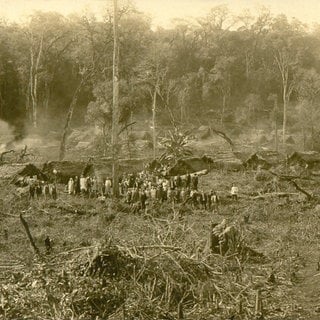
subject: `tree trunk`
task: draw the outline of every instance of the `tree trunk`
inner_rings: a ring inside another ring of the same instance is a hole
[[[275,150],[278,151],[278,133],[277,116],[278,104],[277,97],[275,97],[274,104],[274,122],[275,138]]]
[[[119,128],[118,130],[119,122],[119,57],[118,34],[118,5],[117,0],[113,0],[114,13],[113,30],[114,39],[113,58],[113,101],[112,124],[112,154],[113,160],[112,164],[113,182],[113,196],[117,198],[119,195],[119,179],[118,174],[119,174],[118,145],[118,136]]]
[[[48,117],[49,104],[50,98],[50,85],[48,84],[48,80],[46,80],[45,83],[45,95],[44,102],[45,116]]]
[[[157,89],[157,83],[154,90],[153,98],[152,113],[152,124],[153,130],[152,128],[153,136],[153,159],[156,159],[157,149],[156,129],[156,107]]]
[[[66,147],[67,137],[69,130],[75,105],[76,105],[79,93],[81,89],[84,82],[84,79],[82,79],[74,94],[71,102],[69,108],[64,129],[60,146],[60,150],[59,159],[61,161],[64,159],[65,155]]]
[[[311,121],[311,125],[310,123],[311,129],[311,145],[313,151],[314,149],[314,127],[312,119]]]
[[[221,113],[221,117],[220,121],[221,125],[223,125],[224,117],[225,110],[226,106],[226,94],[223,94],[222,109]]]
[[[285,140],[286,132],[287,114],[287,101],[288,103],[287,94],[287,86],[288,85],[284,84],[283,89],[283,136],[282,140],[283,148],[285,148]]]
[[[36,128],[38,123],[37,124],[38,106],[38,77],[39,67],[43,49],[43,36],[42,34],[40,41],[36,62],[34,62],[35,55],[34,54],[33,47],[31,42],[30,53],[31,62],[30,71],[30,90],[32,102],[32,124],[34,128]]]

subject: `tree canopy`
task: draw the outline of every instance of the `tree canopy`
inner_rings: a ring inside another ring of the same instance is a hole
[[[255,16],[247,12],[234,16],[225,5],[214,7],[204,16],[192,21],[176,19],[174,28],[168,29],[159,28],[153,30],[150,17],[130,6],[121,9],[119,26],[120,46],[120,120],[125,126],[133,118],[150,120],[155,97],[157,106],[156,111],[157,124],[164,126],[168,124],[190,126],[204,124],[231,131],[240,126],[242,130],[272,128],[270,122],[274,104],[267,98],[272,95],[278,98],[280,119],[285,136],[287,130],[306,130],[303,119],[308,119],[311,113],[317,117],[319,106],[318,84],[320,76],[320,27],[311,29],[296,19],[289,20],[285,15],[274,16],[267,9],[263,9]],[[86,80],[79,93],[72,121],[73,126],[95,123],[103,130],[108,130],[109,122],[112,117],[112,51],[113,47],[112,14],[108,12],[101,21],[90,14],[66,17],[54,12],[35,12],[24,25],[0,21],[0,117],[16,128],[17,136],[22,135],[25,126],[48,130],[62,127],[75,91],[86,73]],[[312,140],[320,131],[315,120],[312,129]]]

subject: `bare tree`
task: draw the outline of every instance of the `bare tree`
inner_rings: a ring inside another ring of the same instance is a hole
[[[113,29],[114,38],[113,59],[113,101],[112,124],[112,138],[111,136],[112,144],[112,155],[113,159],[112,163],[113,183],[113,193],[114,197],[119,197],[119,176],[118,178],[119,170],[118,148],[119,116],[119,47],[118,20],[118,4],[117,0],[114,0],[113,3],[114,12]]]

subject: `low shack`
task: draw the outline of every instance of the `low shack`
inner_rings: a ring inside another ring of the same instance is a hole
[[[284,156],[279,153],[280,152],[269,150],[263,150],[255,153],[251,155],[248,159],[244,161],[244,166],[247,168],[253,169],[257,169],[259,167],[267,170],[271,168],[271,167],[275,167],[279,165],[285,160]]]
[[[112,158],[106,158],[99,161],[93,161],[87,164],[84,168],[82,172],[84,176],[94,176],[101,180],[105,179],[112,176]],[[151,159],[119,159],[119,174],[128,173],[135,173],[140,172],[144,170],[146,164]]]
[[[11,181],[12,183],[20,186],[25,185],[26,179],[28,177],[32,177],[36,176],[40,180],[46,181],[47,180],[47,176],[38,168],[35,165],[31,164],[7,164],[0,166],[0,175],[1,179],[6,179]]]
[[[288,165],[291,166],[299,166],[304,168],[320,170],[320,153],[315,151],[310,151],[308,152],[293,152],[289,157],[287,161]]]
[[[243,163],[239,158],[239,157],[236,152],[231,151],[233,150],[230,150],[226,151],[218,151],[214,153],[214,165],[211,167],[217,169],[221,169],[231,171],[238,171],[243,169]]]
[[[147,164],[146,169],[152,172],[161,169],[162,166],[160,161],[156,159],[153,160]]]
[[[49,180],[53,181],[55,180],[58,182],[63,183],[67,183],[70,178],[74,178],[76,176],[81,176],[87,164],[86,162],[74,161],[52,161],[45,163],[42,169],[42,172],[47,176]]]
[[[103,183],[104,183],[105,179],[110,178],[112,179],[112,165],[109,163],[89,163],[84,169],[82,174],[86,177],[90,176],[92,177],[96,177],[98,184],[99,188],[102,187]]]
[[[168,173],[170,176],[183,175],[188,173],[199,172],[197,171],[207,170],[211,170],[212,164],[213,166],[213,161],[210,157],[204,156],[202,158],[198,157],[180,158],[182,159],[177,160],[175,164],[170,168],[169,169]]]

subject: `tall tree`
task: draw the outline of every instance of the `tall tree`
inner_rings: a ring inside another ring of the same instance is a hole
[[[119,48],[118,19],[118,4],[117,0],[113,0],[114,11],[113,24],[114,47],[113,50],[113,98],[112,121],[112,155],[113,159],[112,163],[113,183],[113,193],[114,197],[119,197],[119,176],[118,178],[119,170],[119,164],[118,153],[119,147],[118,143],[119,125]]]
[[[269,45],[272,51],[272,54],[275,67],[280,77],[282,91],[283,113],[282,140],[283,146],[285,145],[287,125],[287,111],[291,96],[295,88],[297,71],[302,62],[302,57],[304,49],[303,44],[303,30],[301,29],[297,30],[295,25],[290,25],[285,15],[279,15],[274,21],[272,25],[272,32],[269,38]]]

